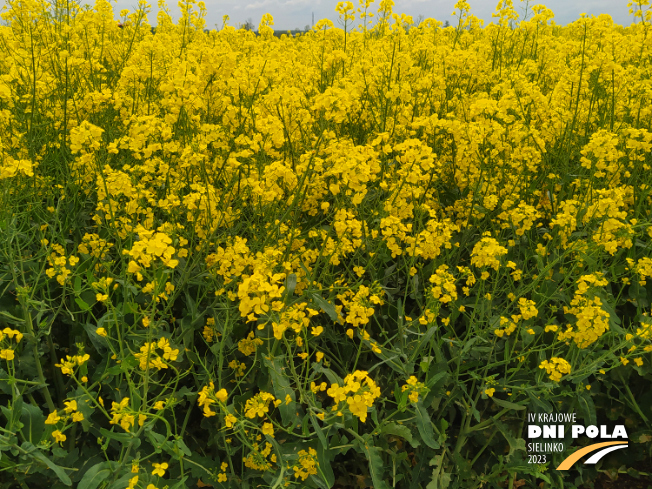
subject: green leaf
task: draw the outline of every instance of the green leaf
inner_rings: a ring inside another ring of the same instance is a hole
[[[314,413],[310,412],[310,420],[321,443],[322,447],[327,449],[329,445],[323,432],[323,431],[319,425]]]
[[[36,445],[40,442],[45,426],[45,420],[46,418],[39,407],[28,404],[23,404],[22,409],[21,421],[23,425],[22,433],[28,441]]]
[[[447,489],[450,484],[451,480],[451,473],[443,472],[440,474],[437,473],[437,469],[433,469],[432,476],[433,477],[430,483],[426,487],[426,489]]]
[[[434,439],[434,432],[430,416],[422,403],[423,399],[416,403],[415,409],[417,429],[424,443],[431,448],[436,449],[440,449],[440,444]]]
[[[180,452],[181,452],[187,457],[191,457],[192,453],[188,446],[186,445],[182,439],[178,439],[173,443],[175,443]]]
[[[86,322],[83,326],[94,347],[98,350],[101,351],[108,349],[108,343],[106,339],[96,333],[97,327]]]
[[[153,431],[146,431],[146,435],[155,449],[156,453],[161,453],[162,449],[166,449],[167,442],[167,438],[163,435],[157,433]]]
[[[507,461],[515,451],[526,451],[526,447],[525,440],[521,438],[516,439],[512,434],[507,426],[503,423],[497,419],[493,419],[494,424],[496,425],[503,435],[509,444],[510,448],[509,453],[507,456]]]
[[[72,486],[72,482],[70,478],[66,473],[63,468],[57,465],[48,458],[38,449],[30,442],[24,442],[21,448],[29,452],[30,456],[46,465],[49,468],[56,474],[63,484],[68,486]]]
[[[75,301],[82,311],[86,311],[90,309],[90,307],[85,301],[80,298],[75,298]]]
[[[398,354],[388,355],[391,351],[391,350],[380,349],[380,353],[374,352],[376,356],[382,359],[382,361],[375,364],[367,370],[369,374],[378,367],[384,364],[387,364],[396,372],[403,375],[410,375],[414,370],[414,364],[410,362],[406,364],[406,363],[400,360]],[[367,340],[363,340],[365,345],[371,348],[371,341]]]
[[[499,406],[504,408],[511,409],[518,411],[526,409],[526,406],[514,403],[500,399],[495,397],[491,397],[492,400]]]
[[[447,376],[448,372],[444,371],[441,371],[429,378],[428,383],[427,381],[426,387],[431,390],[433,389],[436,383],[446,376]]]
[[[296,274],[292,273],[290,274],[289,274],[286,280],[286,285],[287,297],[290,298],[294,293],[297,283],[297,278]]]
[[[296,417],[296,412],[294,403],[286,404],[285,399],[288,394],[294,402],[295,398],[294,390],[291,387],[289,379],[285,372],[286,359],[284,355],[280,355],[272,358],[264,357],[263,360],[268,369],[268,372],[270,376],[275,397],[282,401],[279,408],[284,425],[289,425],[293,423]]]
[[[102,462],[95,465],[88,470],[84,475],[78,484],[77,489],[96,489],[100,483],[106,479],[112,472],[109,468],[104,468],[111,462]]]
[[[78,276],[76,276],[74,282],[74,286],[73,286],[75,294],[78,295],[80,294],[81,290],[81,278]]]
[[[17,324],[15,325],[23,324],[25,321],[12,315],[5,311],[0,311],[0,317],[12,324]]]
[[[317,373],[323,373],[327,378],[331,384],[336,383],[341,386],[343,385],[343,379],[338,376],[330,369],[323,367],[322,363],[313,362],[312,366],[313,370]]]
[[[543,400],[536,397],[532,392],[528,390],[527,393],[530,399],[531,403],[537,406],[541,412],[551,412],[553,409],[552,405],[548,401],[544,399]]]
[[[390,489],[383,478],[384,469],[383,471],[384,464],[380,455],[381,449],[377,447],[366,444],[362,447],[369,463],[369,470],[373,484],[374,489]]]
[[[380,427],[379,433],[381,434],[398,436],[406,440],[411,444],[413,443],[413,438],[412,433],[408,427],[404,425],[401,425],[395,422],[390,422]]]
[[[128,486],[129,482],[129,481],[134,475],[130,473],[124,475],[119,479],[114,482],[110,487],[110,489],[124,489]]]
[[[315,302],[316,302],[323,311],[327,313],[330,318],[335,322],[336,322],[338,318],[336,310],[333,304],[330,303],[323,299],[320,295],[314,293],[310,295]]]
[[[593,425],[597,425],[597,421],[596,410],[595,405],[592,398],[588,392],[582,392],[577,398],[580,410],[583,415],[585,420],[585,424]]]
[[[414,362],[422,348],[427,345],[430,340],[437,330],[438,328],[434,326],[429,328],[425,334],[421,336],[419,341],[414,351],[411,356],[410,361]]]
[[[326,446],[319,445],[317,448],[317,456],[319,465],[318,470],[318,474],[311,477],[320,488],[324,489],[331,489],[335,483],[335,478],[328,455],[330,452],[328,449],[328,445]]]
[[[470,350],[474,343],[480,339],[480,337],[479,336],[475,336],[465,343],[461,352],[459,355],[464,358],[465,353]]]
[[[175,489],[186,488],[185,482],[188,478],[188,476],[186,476],[181,480],[177,482],[177,483],[170,487],[170,489]]]
[[[123,444],[127,444],[134,440],[134,436],[129,433],[118,433],[104,429],[105,428],[99,428],[102,435],[109,439],[116,440]],[[134,448],[137,448],[137,445],[139,445],[140,439],[135,437],[136,443],[134,443]]]

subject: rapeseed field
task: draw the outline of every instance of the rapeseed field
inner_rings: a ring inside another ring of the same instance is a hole
[[[272,15],[264,15],[256,33],[224,24],[220,30],[205,31],[205,4],[186,0],[175,24],[162,0],[154,33],[148,21],[151,6],[141,0],[136,12],[121,11],[119,26],[109,1],[97,0],[92,8],[72,1],[7,0],[0,39],[0,488],[159,489],[195,488],[582,488],[604,473],[614,477],[649,460],[652,437],[652,281],[652,20],[647,0],[630,4],[636,23],[623,28],[604,15],[557,26],[552,10],[537,4],[523,20],[510,0],[501,0],[490,24],[476,18],[465,0],[455,4],[456,25],[393,13],[392,0],[338,3],[339,26],[323,19],[304,35],[274,37]],[[596,463],[555,470],[569,454],[600,439],[564,437],[562,449],[532,456],[528,425],[535,413],[574,413],[582,425],[624,426],[629,446]]]

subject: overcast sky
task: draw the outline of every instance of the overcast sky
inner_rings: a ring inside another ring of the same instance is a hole
[[[230,25],[236,26],[250,18],[257,27],[263,14],[270,13],[275,19],[274,29],[285,30],[299,28],[303,29],[307,25],[312,25],[313,12],[315,22],[323,18],[328,18],[335,22],[339,16],[334,10],[339,0],[205,0],[208,12],[206,19],[206,28],[214,29],[216,24],[221,26],[223,14],[230,15]],[[529,2],[531,6],[542,2],[555,13],[555,23],[566,24],[577,19],[581,13],[598,15],[603,13],[610,14],[616,24],[629,25],[634,19],[628,15],[627,0],[538,0]],[[456,0],[395,0],[394,12],[412,15],[415,21],[420,15],[454,23],[455,19],[451,15]],[[471,13],[484,20],[486,25],[492,21],[491,15],[495,10],[498,0],[468,0],[471,6]],[[122,8],[134,9],[138,0],[117,0],[114,7],[116,16]],[[149,20],[152,25],[156,24],[157,4],[155,0],[151,0],[152,10]],[[170,0],[169,6],[175,20],[179,18],[179,10],[175,0]],[[513,1],[518,12],[524,12],[525,2]],[[371,9],[375,12],[380,0],[376,0]],[[352,1],[357,8],[358,0]]]
[[[323,18],[328,18],[335,22],[339,16],[334,10],[339,0],[205,0],[208,12],[206,19],[206,27],[210,29],[221,26],[223,14],[230,15],[230,25],[237,26],[250,18],[257,27],[263,14],[270,13],[275,21],[275,30],[303,29],[307,25],[312,25],[313,13],[315,22]],[[555,13],[555,22],[564,25],[577,19],[580,13],[599,15],[603,13],[610,14],[616,24],[630,25],[634,19],[628,14],[627,0],[530,0],[530,6],[542,2]],[[415,20],[420,16],[434,18],[443,22],[447,20],[452,24],[456,21],[451,15],[456,0],[395,0],[394,12],[412,15]],[[471,13],[484,20],[486,25],[492,21],[491,15],[495,10],[498,0],[468,0],[471,6]],[[124,8],[134,10],[139,0],[118,0],[114,5],[115,17]],[[149,24],[156,25],[157,0],[150,0],[152,11],[149,16]],[[175,0],[167,0],[175,22],[179,17],[179,9]],[[517,10],[522,13],[525,7],[525,2],[513,1]],[[375,13],[380,0],[376,0],[371,8]],[[81,0],[82,3],[94,4],[93,0]],[[354,6],[358,6],[358,0],[353,0]]]

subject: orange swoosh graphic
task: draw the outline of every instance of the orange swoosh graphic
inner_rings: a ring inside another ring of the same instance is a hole
[[[627,445],[627,442],[621,442],[616,441],[612,442],[604,442],[591,445],[588,446],[576,451],[568,457],[558,466],[556,470],[567,470],[571,468],[577,461],[585,455],[601,448],[609,446],[622,444]]]

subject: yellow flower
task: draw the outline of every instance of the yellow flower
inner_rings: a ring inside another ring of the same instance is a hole
[[[64,401],[65,406],[65,411],[66,413],[70,413],[77,410],[77,404],[76,400],[71,400],[73,401]]]
[[[153,464],[154,468],[152,474],[155,475],[162,477],[165,475],[165,471],[168,467],[168,463],[165,462],[160,464],[156,463]]]
[[[10,349],[2,349],[0,352],[0,358],[4,359],[8,361],[15,359],[14,350]]]
[[[552,357],[550,361],[544,360],[539,366],[540,369],[545,369],[549,375],[552,381],[559,382],[564,374],[571,374],[571,367],[569,363],[562,358],[556,357]]]
[[[107,336],[107,332],[105,328],[101,327],[99,328],[97,328],[95,332],[100,336],[105,337]]]
[[[219,474],[218,475],[218,479],[217,477],[218,482],[225,482],[227,479],[227,477],[225,473],[221,473]]]
[[[53,411],[55,412],[50,413],[48,417],[45,422],[45,424],[52,425],[56,424],[60,421],[61,417],[57,415],[57,410]]]
[[[66,439],[66,435],[62,434],[59,430],[55,430],[52,434],[52,435],[55,439],[55,441],[61,443],[65,441]]]
[[[274,437],[274,433],[273,424],[271,423],[263,423],[262,433],[270,436]]]
[[[137,475],[135,476],[129,480],[129,484],[127,488],[128,489],[135,489],[137,482],[138,484],[139,476]]]
[[[484,391],[484,392],[487,396],[491,397],[493,396],[495,392],[495,388],[489,388]]]
[[[235,415],[229,414],[225,417],[225,423],[228,428],[231,428],[237,420],[238,419],[234,416]]]

